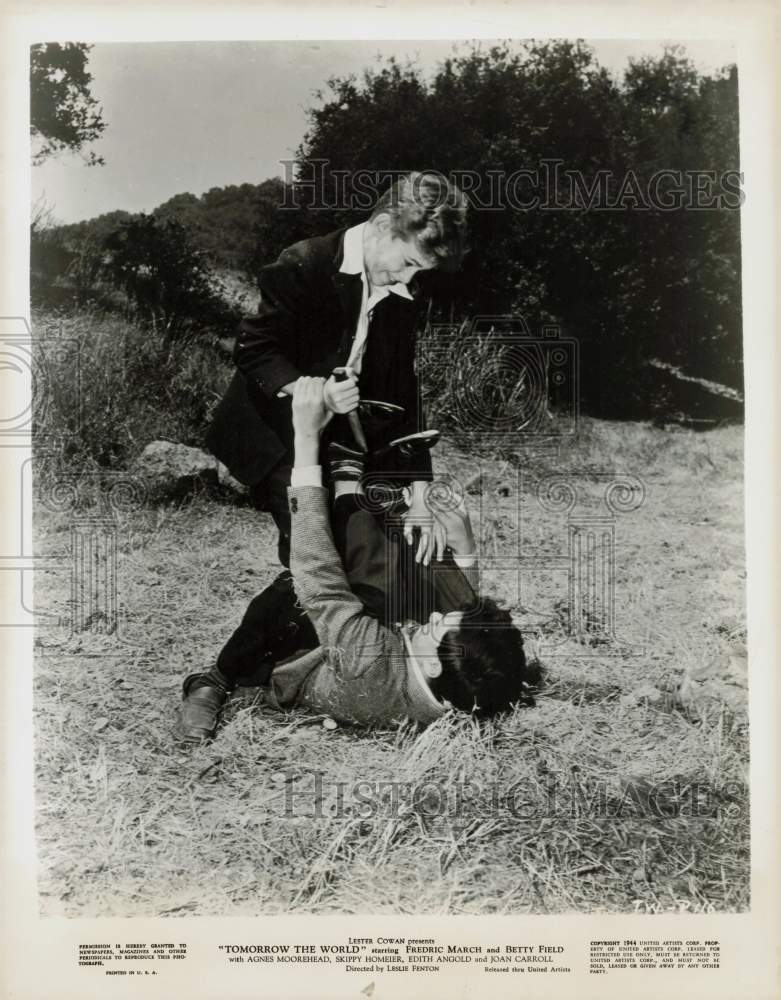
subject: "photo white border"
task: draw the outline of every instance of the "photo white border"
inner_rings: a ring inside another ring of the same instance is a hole
[[[483,917],[286,917],[242,919],[42,920],[37,914],[35,842],[33,832],[32,697],[32,634],[1,634],[4,672],[0,690],[3,811],[3,926],[0,994],[20,998],[144,996],[319,998],[359,995],[366,982],[345,985],[345,973],[329,977],[322,968],[228,967],[215,951],[216,942],[339,941],[355,934],[416,935],[494,943],[528,941],[564,944],[575,959],[586,954],[589,938],[626,935],[714,937],[722,941],[723,969],[716,975],[681,973],[536,978],[528,995],[565,997],[658,996],[758,998],[781,996],[778,977],[779,799],[776,765],[779,759],[778,692],[779,533],[773,508],[780,494],[777,388],[779,377],[777,278],[778,16],[773,3],[550,3],[474,4],[389,2],[383,3],[299,3],[294,7],[264,3],[212,6],[178,3],[148,5],[8,4],[2,9],[2,250],[0,276],[0,317],[27,316],[29,177],[27,46],[45,40],[111,41],[252,39],[388,39],[537,37],[727,39],[737,42],[741,107],[741,155],[746,201],[742,212],[746,403],[746,499],[751,745],[752,841],[752,898],[750,914],[689,916],[600,915]],[[76,966],[75,945],[83,941],[156,939],[188,941],[190,959],[155,980],[104,979]],[[374,997],[517,996],[520,984],[512,977],[487,977],[477,968],[441,971],[436,978],[398,976],[379,985]],[[2,448],[3,555],[18,550],[19,517],[32,515],[19,509],[18,454]],[[18,594],[2,580],[0,598],[15,601]]]

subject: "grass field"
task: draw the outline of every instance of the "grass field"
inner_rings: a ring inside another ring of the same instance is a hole
[[[488,591],[503,599],[527,630],[529,654],[539,656],[545,674],[535,704],[486,725],[449,715],[421,733],[406,725],[392,730],[325,729],[320,718],[268,709],[261,690],[242,690],[232,702],[215,742],[183,753],[169,736],[184,674],[209,665],[254,595],[277,574],[272,520],[235,500],[203,496],[180,506],[145,507],[117,516],[119,629],[107,635],[90,622],[81,630],[39,629],[35,681],[38,848],[42,913],[67,916],[238,915],[279,912],[447,913],[733,911],[748,908],[748,758],[742,492],[742,427],[728,427],[704,433],[584,421],[579,438],[556,457],[497,458],[442,442],[437,465],[470,485]],[[615,471],[637,476],[646,492],[641,507],[615,515],[615,639],[597,623],[580,635],[567,630],[567,513],[538,502],[537,483],[553,473],[567,475],[582,496],[572,516],[603,517],[605,484]],[[95,516],[95,508],[61,509],[60,497],[47,492],[36,503],[36,555],[69,560],[74,522]],[[36,573],[36,610],[69,621],[70,575],[55,568]],[[524,559],[520,579],[512,564],[519,550]]]

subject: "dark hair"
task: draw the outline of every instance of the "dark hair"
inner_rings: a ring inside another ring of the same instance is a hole
[[[386,212],[390,217],[392,234],[404,238],[413,237],[422,253],[431,260],[436,268],[446,271],[455,271],[460,267],[465,250],[468,202],[464,194],[443,175],[433,172],[412,172],[394,183],[380,198],[373,209],[371,219]]]
[[[461,625],[445,633],[437,649],[443,672],[431,681],[431,690],[438,698],[447,700],[456,708],[483,716],[490,716],[507,709],[515,702],[529,704],[534,702],[526,688],[533,679],[528,675],[521,632],[512,622],[509,611],[499,608],[491,598],[483,597],[458,609],[464,612]]]

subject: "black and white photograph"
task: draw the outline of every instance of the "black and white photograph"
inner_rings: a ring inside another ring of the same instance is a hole
[[[777,427],[774,257],[773,46],[779,27],[767,3],[568,5],[321,4],[94,9],[39,1],[3,12],[3,267],[0,271],[3,527],[1,550],[3,896],[0,993],[19,997],[367,998],[534,997],[776,997],[776,782],[774,435]]]
[[[724,40],[556,38],[494,40],[129,42],[46,41],[30,48],[32,464],[35,635],[34,734],[39,910],[49,917],[211,917],[280,914],[740,914],[750,907],[747,670],[743,488],[744,403],[740,218],[745,196],[739,141],[739,80],[734,47]],[[377,966],[404,960],[390,948],[369,956]]]

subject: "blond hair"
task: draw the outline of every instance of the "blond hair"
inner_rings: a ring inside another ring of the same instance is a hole
[[[380,197],[372,212],[372,220],[381,214],[389,214],[393,235],[405,238],[413,237],[422,252],[439,269],[453,271],[460,267],[466,247],[468,201],[464,194],[442,174],[427,171],[409,173],[398,180]]]

